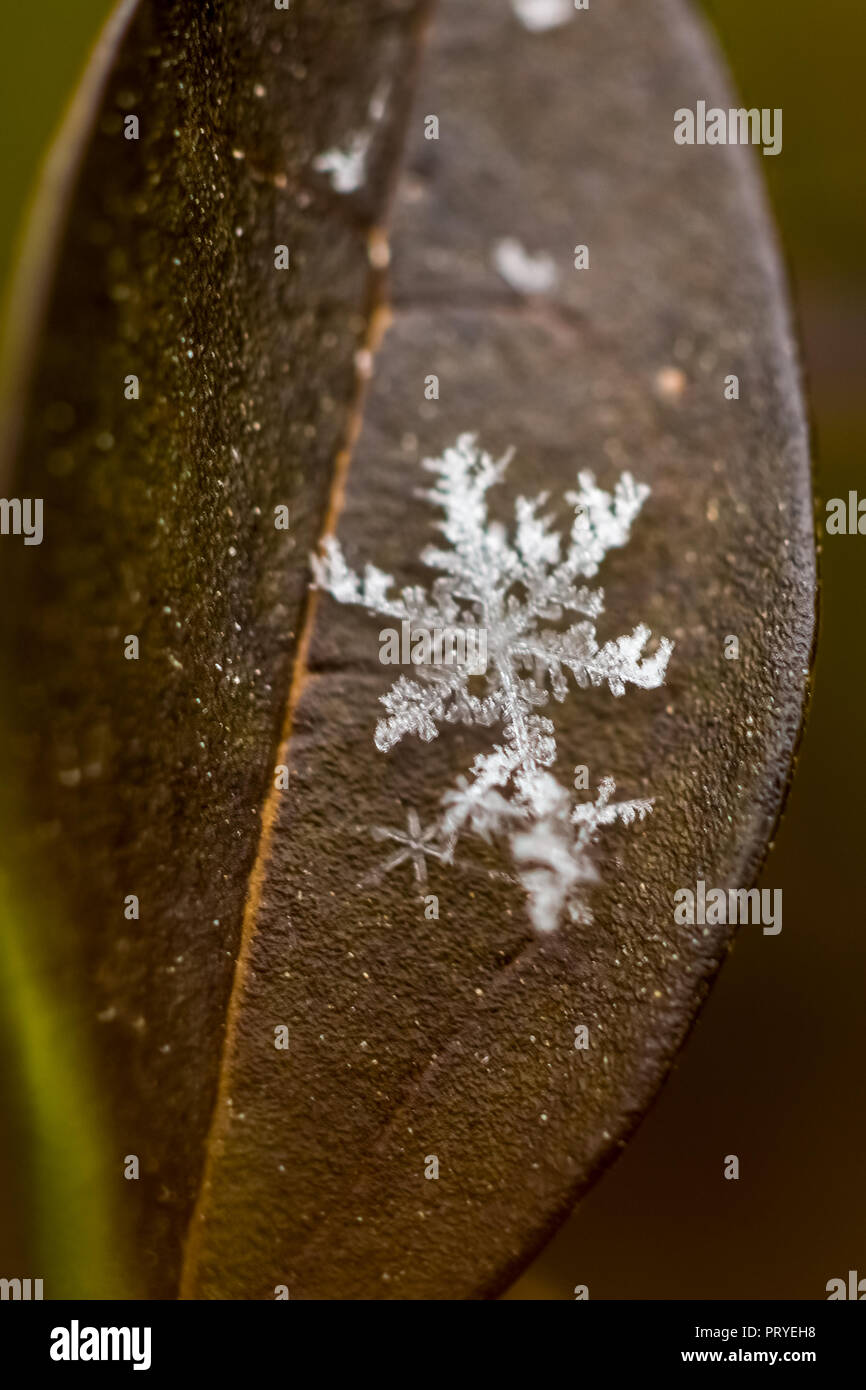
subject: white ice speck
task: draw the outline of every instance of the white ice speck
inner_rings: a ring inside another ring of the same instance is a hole
[[[352,136],[347,146],[343,149],[333,149],[316,156],[312,164],[316,171],[329,174],[332,186],[336,192],[343,194],[355,192],[364,184],[366,173],[366,162],[372,138],[371,131],[361,131]]]
[[[375,128],[385,116],[391,84],[384,80],[377,87],[370,98],[368,113],[372,126],[352,134],[343,148],[334,148],[315,157],[312,167],[318,172],[330,174],[333,189],[340,194],[353,193],[363,186],[366,178],[368,156]]]
[[[384,117],[390,92],[391,85],[389,81],[383,80],[374,91],[369,104],[369,115],[374,124],[378,124]]]
[[[532,32],[540,32],[561,26],[569,20],[574,13],[573,0],[512,0],[512,7],[516,16],[526,29]]]
[[[496,243],[493,253],[493,259],[496,270],[513,289],[522,294],[543,294],[551,291],[557,280],[556,262],[545,252],[532,256],[516,238],[505,238]]]

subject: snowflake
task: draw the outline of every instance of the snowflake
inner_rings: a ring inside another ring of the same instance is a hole
[[[436,825],[423,830],[417,811],[410,807],[407,817],[407,831],[378,827],[372,831],[376,839],[383,840],[391,840],[401,847],[382,865],[381,873],[385,874],[405,862],[411,863],[416,881],[420,886],[427,883],[426,857],[442,858],[442,851],[430,841],[439,833]]]
[[[312,557],[316,584],[338,600],[409,624],[412,633],[474,625],[486,634],[488,661],[483,677],[467,664],[416,666],[412,680],[403,674],[380,699],[387,713],[375,727],[375,745],[385,753],[410,733],[429,743],[446,723],[500,728],[501,736],[442,797],[440,819],[422,834],[414,822],[387,868],[411,856],[419,878],[422,863],[429,855],[451,865],[458,840],[463,834],[505,838],[527,896],[530,919],[538,931],[552,931],[566,915],[576,922],[591,921],[585,891],[598,878],[589,852],[600,830],[616,821],[628,824],[649,814],[653,800],[613,801],[614,781],[604,778],[594,801],[577,802],[551,771],[557,755],[555,725],[541,710],[568,697],[568,672],[578,688],[607,685],[614,696],[623,696],[628,683],[648,690],[662,685],[673,643],[662,637],[651,655],[644,651],[651,634],[645,624],[599,647],[594,623],[603,611],[603,593],[581,582],[595,576],[607,551],[624,545],[649,490],[624,472],[611,495],[598,487],[591,472],[578,473],[578,491],[565,493],[574,515],[566,542],[553,527],[553,518],[542,513],[549,495],[516,499],[513,534],[488,516],[487,492],[504,478],[513,452],[496,461],[476,445],[475,435],[465,434],[439,458],[423,461],[437,482],[420,494],[442,509],[445,518],[437,524],[449,547],[427,546],[422,561],[440,573],[429,589],[416,586],[393,592],[394,579],[369,563],[361,577],[349,568],[337,541],[325,540],[322,557]]]

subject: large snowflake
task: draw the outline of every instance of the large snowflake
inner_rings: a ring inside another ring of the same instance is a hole
[[[589,852],[599,830],[617,820],[627,824],[651,811],[652,799],[615,801],[613,779],[604,778],[594,801],[579,802],[551,771],[557,756],[555,723],[540,711],[551,702],[566,700],[569,672],[578,687],[607,685],[614,696],[622,696],[628,683],[646,689],[662,685],[673,643],[661,637],[651,655],[645,654],[651,631],[641,623],[632,632],[598,646],[595,619],[603,612],[603,593],[581,582],[593,578],[608,550],[623,545],[650,489],[624,472],[612,495],[599,488],[587,470],[578,474],[578,491],[565,493],[574,515],[566,542],[543,513],[549,494],[517,499],[513,532],[488,517],[487,491],[501,481],[512,458],[512,450],[496,462],[465,433],[440,458],[424,460],[424,467],[437,476],[434,486],[420,494],[442,509],[445,519],[437,523],[449,547],[429,546],[422,553],[423,562],[440,573],[429,589],[412,585],[394,593],[394,578],[368,563],[361,577],[348,567],[338,542],[330,538],[312,561],[317,585],[339,600],[408,624],[412,635],[471,628],[483,632],[487,647],[487,666],[482,676],[469,660],[414,667],[412,679],[402,674],[381,699],[387,715],[378,721],[374,741],[386,753],[409,733],[431,742],[445,723],[499,727],[502,740],[476,757],[467,775],[441,797],[441,814],[434,826],[405,833],[378,830],[379,836],[410,846],[417,875],[427,856],[452,863],[458,839],[469,832],[489,839],[504,836],[528,898],[528,910],[535,929],[549,932],[567,915],[575,922],[591,920],[585,890],[597,878]],[[393,855],[386,868],[410,856],[410,848]]]

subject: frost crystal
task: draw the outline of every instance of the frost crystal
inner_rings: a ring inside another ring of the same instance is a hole
[[[574,8],[572,0],[512,0],[512,7],[520,22],[531,32],[540,32],[563,25],[573,16]]]
[[[372,140],[372,132],[362,131],[352,135],[344,149],[332,149],[316,157],[313,162],[314,170],[330,175],[332,185],[337,193],[345,194],[357,191],[365,182],[367,157]]]
[[[366,179],[368,158],[374,135],[374,128],[384,119],[391,85],[382,81],[373,93],[368,104],[368,114],[373,127],[355,132],[349,136],[343,148],[333,148],[315,157],[312,164],[315,170],[329,175],[332,187],[339,194],[352,194],[362,187]]]
[[[496,270],[507,283],[520,294],[545,294],[553,289],[557,280],[556,262],[547,254],[530,255],[519,241],[514,238],[505,238],[496,243],[493,250],[493,259]]]
[[[541,709],[568,696],[568,672],[578,688],[607,685],[614,696],[622,696],[628,683],[648,690],[662,685],[673,644],[662,637],[651,655],[644,654],[651,632],[641,623],[630,633],[598,646],[595,621],[603,611],[603,593],[580,582],[594,577],[608,549],[624,545],[649,490],[624,472],[611,495],[598,487],[591,472],[578,473],[578,490],[565,494],[574,516],[565,542],[543,510],[549,494],[516,501],[513,533],[488,517],[487,492],[504,477],[512,452],[497,461],[477,446],[475,436],[464,433],[440,458],[424,460],[424,467],[436,476],[435,485],[421,494],[443,510],[444,519],[437,524],[448,546],[429,545],[422,553],[422,562],[441,573],[429,589],[408,586],[395,594],[393,578],[368,563],[362,577],[350,570],[335,539],[324,541],[322,557],[312,557],[316,584],[338,600],[409,624],[412,634],[475,624],[487,633],[488,667],[480,678],[467,664],[415,666],[412,679],[402,675],[380,699],[386,711],[375,730],[375,745],[385,753],[410,733],[429,743],[446,723],[500,728],[502,740],[476,757],[467,775],[442,796],[440,819],[422,834],[419,821],[410,821],[410,833],[380,830],[375,833],[403,846],[385,865],[385,871],[410,858],[420,883],[426,856],[452,864],[457,840],[466,833],[506,839],[527,897],[530,917],[537,931],[553,930],[564,916],[587,923],[586,888],[597,879],[589,851],[600,829],[618,820],[628,824],[649,814],[653,800],[613,801],[614,781],[605,777],[593,802],[577,802],[551,771],[557,755],[554,725]]]

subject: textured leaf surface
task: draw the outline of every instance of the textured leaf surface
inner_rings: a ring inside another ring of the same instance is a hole
[[[2,639],[18,830],[10,857],[55,994],[80,1003],[66,1025],[89,1040],[108,1152],[142,1154],[143,1183],[117,1185],[146,1292],[171,1294],[197,1189],[181,1284],[186,1297],[270,1298],[283,1283],[295,1298],[475,1297],[500,1290],[626,1138],[658,1087],[729,944],[729,929],[674,926],[672,893],[697,881],[747,887],[773,833],[799,728],[813,633],[814,573],[807,440],[778,262],[749,150],[676,147],[671,134],[676,107],[730,101],[707,44],[679,0],[597,6],[550,31],[530,32],[500,0],[442,0],[434,15],[392,220],[391,310],[350,471],[342,447],[352,432],[356,348],[370,336],[371,289],[366,230],[378,217],[409,84],[416,6],[297,6],[289,22],[252,5],[218,6],[201,19],[184,6],[143,6],[123,49],[72,208],[13,473],[19,494],[46,496],[46,542],[0,554],[17,609],[4,612]],[[677,643],[662,690],[573,693],[557,712],[562,770],[587,763],[592,783],[612,774],[622,797],[656,797],[653,816],[604,842],[592,924],[538,937],[495,849],[465,850],[452,868],[427,867],[441,916],[430,921],[407,862],[371,886],[367,876],[388,850],[370,831],[434,818],[442,794],[489,743],[487,731],[463,730],[380,754],[372,739],[390,672],[377,661],[379,622],[321,596],[302,612],[307,560],[328,513],[351,565],[371,560],[405,584],[430,580],[419,554],[435,538],[420,463],[469,429],[496,455],[515,445],[501,517],[517,493],[562,495],[587,466],[609,487],[625,468],[653,487],[629,546],[605,559],[603,638],[645,621]],[[379,64],[395,79],[371,184],[342,198],[310,164],[365,124]],[[154,113],[137,149],[117,135],[127,95]],[[290,245],[295,272],[283,280],[272,270],[274,242]],[[278,502],[293,503],[288,539],[268,520]],[[123,634],[141,633],[142,660],[123,662]],[[122,400],[126,372],[141,372],[142,401]],[[141,893],[141,922],[123,922],[123,897]],[[274,762],[290,765],[289,790],[272,793]],[[530,256],[537,294],[514,289]],[[590,270],[573,270],[574,245],[590,246]],[[439,114],[440,140],[422,138],[426,114]],[[741,400],[723,398],[727,374],[740,376]],[[724,660],[725,635],[740,637],[740,660]],[[428,374],[440,376],[440,400],[423,398]],[[576,1025],[589,1026],[590,1050],[574,1049]],[[424,1180],[426,1156],[439,1157],[439,1181]],[[278,1024],[290,1028],[289,1051],[273,1047]]]

